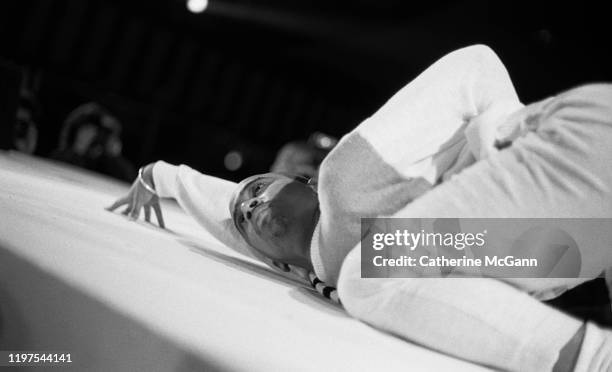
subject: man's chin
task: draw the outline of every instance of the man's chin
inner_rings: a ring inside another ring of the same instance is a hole
[[[288,229],[288,228],[287,224],[285,220],[281,218],[273,218],[269,220],[267,224],[267,228],[271,235],[277,238],[285,236]]]
[[[255,224],[257,228],[259,236],[266,235],[270,235],[276,238],[281,237],[285,235],[288,229],[287,222],[285,218],[273,215],[272,211],[270,209],[266,209],[260,211],[255,217]]]

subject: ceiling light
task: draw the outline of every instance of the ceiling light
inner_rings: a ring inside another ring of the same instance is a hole
[[[200,13],[206,10],[206,9],[208,5],[208,0],[188,0],[187,3],[187,7],[190,12],[195,13]]]

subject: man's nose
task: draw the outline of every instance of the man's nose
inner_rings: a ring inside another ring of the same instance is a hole
[[[241,207],[241,211],[243,215],[246,219],[250,219],[252,217],[253,211],[262,201],[258,198],[253,198],[242,202]]]

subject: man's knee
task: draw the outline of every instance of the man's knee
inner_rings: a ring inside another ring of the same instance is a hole
[[[339,276],[337,288],[339,297],[347,311],[353,316],[357,316],[356,312],[360,309],[360,304],[363,300],[363,294],[367,293],[368,285],[367,281],[361,278],[361,248],[360,245],[352,250],[344,259]]]
[[[343,263],[338,282],[338,294],[345,308],[349,314],[358,318],[362,318],[362,315],[370,313],[375,309],[380,306],[382,301],[389,298],[394,295],[399,295],[398,286],[402,287],[402,292],[404,295],[412,289],[416,290],[419,280],[414,278],[404,278],[400,279],[394,278],[361,278],[361,250],[359,245],[348,254]]]
[[[337,288],[339,297],[347,312],[353,316],[358,317],[365,308],[368,302],[367,298],[372,296],[372,282],[368,282],[368,279],[361,278],[361,248],[359,244],[344,259],[339,276]]]

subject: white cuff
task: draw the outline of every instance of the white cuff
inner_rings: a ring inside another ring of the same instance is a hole
[[[172,198],[176,193],[176,180],[178,173],[179,166],[175,166],[163,161],[159,161],[154,164],[153,169],[153,178],[156,191],[159,197],[165,197]]]

